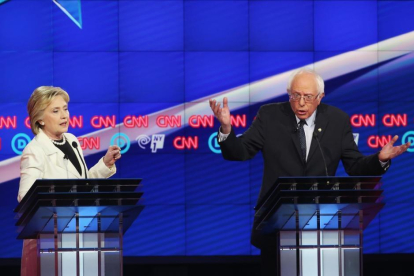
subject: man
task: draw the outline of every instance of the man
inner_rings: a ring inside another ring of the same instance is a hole
[[[354,141],[349,116],[338,108],[320,103],[324,95],[324,81],[315,71],[308,69],[301,69],[293,74],[289,80],[288,85],[289,102],[269,104],[261,107],[253,123],[243,135],[237,138],[231,126],[230,115],[227,98],[223,98],[223,107],[214,100],[210,100],[210,106],[221,125],[218,137],[223,157],[228,160],[244,161],[253,158],[258,151],[262,151],[264,162],[264,170],[262,184],[258,201],[262,198],[280,176],[316,176],[335,175],[340,160],[349,175],[381,175],[387,170],[390,164],[390,160],[406,151],[410,143],[399,146],[393,146],[399,137],[395,137],[377,153],[369,156],[363,156],[359,151]],[[253,245],[261,249],[264,269],[269,275],[276,275],[276,246],[273,237],[265,237],[255,230],[257,222],[254,222],[251,241]],[[316,139],[319,139],[323,154],[317,149],[318,145]]]

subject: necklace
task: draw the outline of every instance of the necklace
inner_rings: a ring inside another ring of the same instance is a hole
[[[64,135],[61,136],[63,137],[61,142],[57,142],[61,140],[55,140],[51,139],[52,143],[58,146],[61,146],[65,144],[66,143],[66,139]]]

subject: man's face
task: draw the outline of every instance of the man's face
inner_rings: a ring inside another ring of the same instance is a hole
[[[317,84],[314,75],[306,73],[302,73],[304,74],[297,75],[294,79],[292,83],[290,92],[292,95],[296,94],[302,96],[299,100],[296,101],[290,98],[290,104],[292,109],[296,116],[300,119],[306,119],[310,117],[316,109],[318,105],[319,105],[324,94],[319,95],[319,97],[316,97],[318,93],[317,88]],[[307,102],[303,96],[308,96],[309,95],[314,96],[314,100]]]

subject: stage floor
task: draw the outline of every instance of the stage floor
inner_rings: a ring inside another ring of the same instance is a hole
[[[157,257],[127,257],[124,257],[124,276],[233,276],[260,276],[260,261],[259,256],[197,256],[189,257],[185,256]],[[364,276],[414,276],[414,254],[364,254]],[[14,258],[12,259],[0,259],[0,267],[1,275],[16,276],[20,276],[20,259]]]

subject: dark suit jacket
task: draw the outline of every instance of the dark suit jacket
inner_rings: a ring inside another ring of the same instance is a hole
[[[311,146],[306,164],[302,161],[298,134],[296,130],[297,126],[296,119],[289,102],[265,105],[261,107],[254,121],[248,130],[241,136],[237,138],[233,130],[225,141],[219,143],[221,148],[223,157],[227,160],[238,161],[247,160],[255,156],[258,151],[262,151],[264,162],[264,170],[262,184],[258,200],[260,200],[280,176],[325,176],[325,165],[315,137],[312,138]],[[337,108],[322,103],[318,106],[314,129],[317,134],[326,160],[328,174],[333,177],[341,160],[347,173],[354,176],[371,175],[382,175],[385,171],[378,160],[378,154],[363,157],[354,141],[349,117],[346,113]],[[254,222],[252,234],[252,244],[259,248],[265,246],[265,239],[256,231]]]

